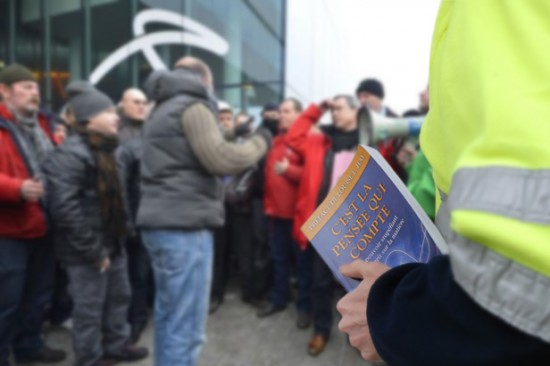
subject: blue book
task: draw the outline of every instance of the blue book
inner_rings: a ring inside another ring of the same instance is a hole
[[[413,262],[428,262],[432,257],[448,252],[447,245],[438,230],[409,191],[382,156],[375,149],[360,145],[352,162],[322,203],[302,227],[302,231],[347,291],[353,290],[360,282],[344,276],[339,271],[340,266],[358,259],[370,262],[381,262],[391,267]]]

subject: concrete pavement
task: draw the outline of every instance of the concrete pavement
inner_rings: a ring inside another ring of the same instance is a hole
[[[337,330],[336,323],[338,316],[336,316],[332,338],[324,352],[318,358],[307,355],[306,348],[312,330],[298,330],[295,325],[296,313],[294,307],[289,307],[284,311],[267,318],[259,319],[256,315],[256,309],[241,302],[236,289],[230,289],[223,304],[218,311],[209,317],[207,335],[208,339],[201,356],[200,366],[360,366],[366,366],[371,365],[362,360],[356,351],[348,345],[346,337]],[[59,366],[71,366],[73,361],[70,334],[66,329],[56,329],[46,332],[47,344],[53,347],[65,349],[70,357]],[[151,321],[139,344],[147,347],[152,351],[153,339],[153,327]],[[153,366],[153,360],[150,356],[148,359],[132,365],[139,366]]]

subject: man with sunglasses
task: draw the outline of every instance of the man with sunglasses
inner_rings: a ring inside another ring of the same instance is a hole
[[[136,88],[129,88],[123,94],[119,106],[119,114],[120,118],[118,134],[121,144],[117,154],[118,162],[126,194],[127,204],[131,226],[135,228],[135,220],[140,200],[140,171],[139,167],[143,145],[142,134],[144,123],[148,115],[147,98],[141,90]],[[126,248],[128,255],[128,269],[132,292],[132,298],[129,309],[128,320],[131,326],[131,343],[137,343],[148,323],[148,300],[152,290],[150,278],[152,274],[150,259],[137,231],[132,229],[126,243]]]
[[[134,88],[129,88],[123,93],[121,101],[119,103],[120,114],[119,131],[119,139],[123,142],[132,138],[140,137],[144,121],[146,120],[148,114],[147,99],[144,93],[140,89]]]

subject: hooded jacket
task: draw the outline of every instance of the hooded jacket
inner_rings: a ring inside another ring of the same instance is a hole
[[[150,96],[157,104],[144,128],[144,139],[141,166],[141,201],[137,219],[139,226],[144,228],[167,229],[201,229],[217,227],[223,225],[223,187],[220,179],[210,173],[202,165],[192,149],[182,126],[182,115],[190,106],[199,103],[210,109],[210,101],[206,88],[201,82],[199,76],[187,70],[176,70],[156,76],[154,84],[149,86]]]

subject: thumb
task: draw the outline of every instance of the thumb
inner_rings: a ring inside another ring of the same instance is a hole
[[[344,265],[340,267],[340,272],[345,276],[355,279],[359,280],[363,280],[367,278],[377,278],[385,272],[391,268],[380,262],[367,262],[360,260],[355,260],[354,262]]]
[[[350,263],[342,265],[339,269],[344,276],[359,280],[363,280],[366,275],[365,268],[367,264],[364,260],[356,260]]]

